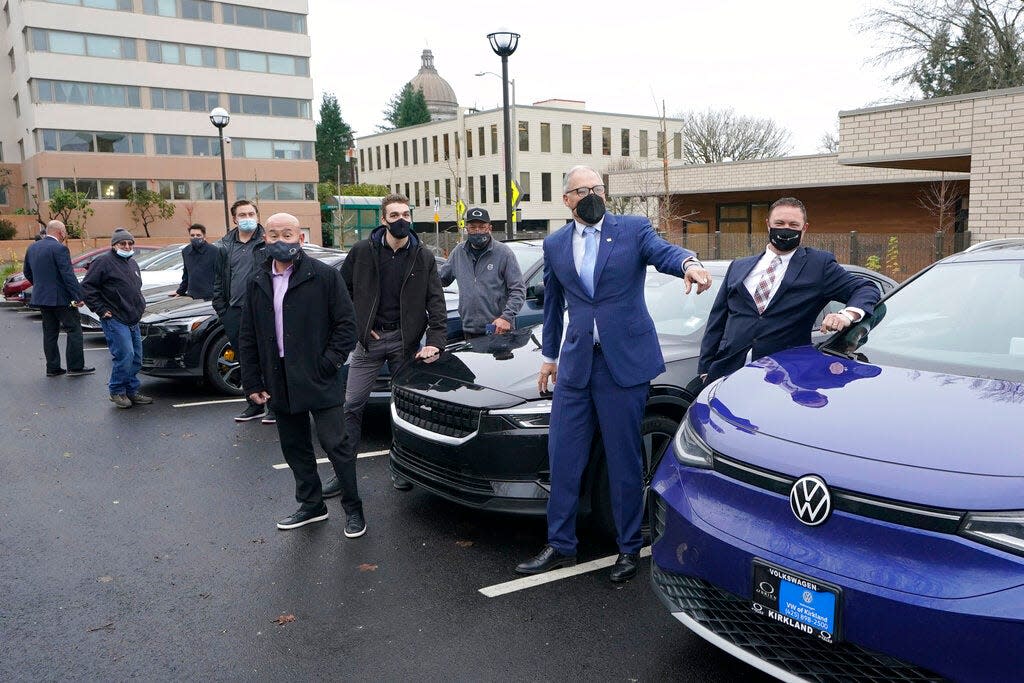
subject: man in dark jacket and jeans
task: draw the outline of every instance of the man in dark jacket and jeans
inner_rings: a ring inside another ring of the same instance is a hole
[[[227,233],[216,245],[219,249],[215,272],[212,304],[223,326],[227,337],[239,361],[241,353],[239,345],[239,331],[247,283],[256,266],[266,259],[263,227],[259,223],[258,209],[250,200],[240,199],[231,206],[231,216],[236,227]],[[235,417],[235,421],[242,422],[262,418],[263,424],[273,424],[274,418],[268,407],[250,402],[242,413]]]
[[[436,359],[446,340],[446,306],[434,256],[424,247],[411,227],[411,213],[407,197],[393,193],[382,200],[383,225],[374,230],[369,238],[354,245],[343,263],[342,272],[355,308],[358,342],[351,357],[345,397],[345,412],[349,436],[355,449],[359,447],[362,414],[379,371],[386,360],[393,377],[412,358]],[[394,486],[402,491],[410,488],[410,483],[393,476]],[[331,494],[335,489],[335,481],[325,485]],[[425,346],[418,348],[425,330],[427,337]]]
[[[142,284],[139,266],[134,260],[134,238],[125,228],[117,228],[111,238],[111,251],[93,260],[82,283],[85,303],[98,315],[112,358],[112,368],[109,383],[109,398],[118,408],[127,409],[135,405],[153,403],[153,399],[140,393],[140,382],[137,376],[142,364],[142,343],[139,325],[146,303],[141,290]]]
[[[273,406],[282,452],[294,476],[299,510],[276,524],[283,531],[328,519],[311,438],[310,418],[312,414],[320,444],[334,467],[346,516],[345,535],[351,538],[363,535],[366,527],[357,487],[355,453],[346,433],[342,403],[344,388],[343,374],[339,373],[355,343],[355,324],[351,299],[338,271],[303,253],[301,246],[304,237],[296,217],[282,213],[271,216],[266,223],[267,260],[258,266],[247,284],[240,336],[242,380],[246,395],[256,404]]]

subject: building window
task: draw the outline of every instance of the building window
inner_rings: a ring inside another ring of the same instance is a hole
[[[402,166],[409,166],[408,155],[408,140],[402,142]],[[406,196],[408,197],[408,191],[405,192]]]
[[[427,137],[422,137],[422,155],[423,163],[426,164],[428,163],[428,150]]]
[[[410,197],[410,184],[405,182],[404,187],[404,195],[406,198]]]
[[[482,174],[479,178],[480,182],[480,204],[487,204],[487,189],[486,176]]]
[[[381,149],[379,145],[376,148],[376,167],[378,170],[382,170],[381,157]]]
[[[761,226],[757,229],[763,229],[768,215],[769,203],[734,203],[732,204],[717,204],[716,209],[716,218],[717,230],[727,233],[751,234],[752,226]]]
[[[175,64],[213,68],[217,66],[216,51],[213,47],[172,43],[156,41],[146,41],[146,55],[147,61],[155,63]]]
[[[607,156],[611,156],[611,147],[612,143],[611,138],[611,127],[602,127],[602,155]]]
[[[44,1],[58,4],[82,6],[92,8],[124,11],[133,12],[132,0],[44,0]],[[5,4],[5,18],[7,15],[7,7]]]
[[[197,112],[208,112],[214,108],[220,106],[220,97],[218,93],[199,91],[185,91],[150,88],[151,106],[154,109],[177,110]],[[232,101],[231,112],[236,113],[250,113],[244,111],[241,103]],[[232,96],[233,101],[237,96]]]
[[[393,153],[394,165],[396,169],[399,165],[398,141],[393,144]],[[397,189],[395,193],[398,193]]]
[[[143,0],[143,12],[152,15],[207,21],[212,21],[212,2],[205,0]],[[128,0],[129,8],[132,0]]]
[[[592,154],[592,129],[590,125],[582,125],[582,154]]]
[[[418,165],[418,145],[416,140],[413,140],[411,145],[412,149],[412,157],[414,165]]]
[[[551,173],[541,173],[542,191],[542,201],[547,202],[552,201],[551,180]]]
[[[384,149],[384,157],[385,169],[390,168],[390,146],[385,144]]]
[[[222,3],[223,20],[225,24],[230,24],[298,33],[306,33],[306,17],[300,14],[271,10],[266,10],[245,6]]]
[[[118,59],[136,59],[136,44],[135,39],[58,31],[31,28],[32,47],[35,51]]]
[[[415,201],[414,206],[418,206],[420,203],[420,186],[418,182],[413,182],[413,188],[415,196]],[[414,147],[415,150],[415,144]]]
[[[530,173],[525,171],[519,173],[519,184],[521,192],[521,201],[527,202],[530,201]]]
[[[314,158],[313,143],[308,141],[294,141],[234,138],[231,143],[232,157],[237,158],[294,160],[304,159],[309,160]]]
[[[524,121],[518,121],[518,147],[519,151],[529,151],[529,133],[528,122]]]
[[[681,133],[678,132],[673,134],[673,158],[679,160],[682,156],[682,144]]]
[[[19,161],[25,161],[26,157],[25,153],[24,140],[20,138],[18,142],[19,154]]]
[[[423,181],[424,195],[424,202],[423,206],[431,206],[431,201],[430,188],[429,181]]]
[[[440,180],[435,178],[434,183],[434,191],[433,196],[439,199],[440,195]]]
[[[298,99],[233,94],[229,96],[230,111],[234,114],[243,114],[282,117],[311,118],[311,108],[310,101]],[[221,105],[217,104],[207,105],[206,110],[196,109],[190,109],[194,111],[208,111],[214,107]],[[215,93],[207,93],[207,97],[220,97]]]
[[[314,183],[289,182],[241,182],[235,181],[235,199],[248,198],[283,201],[316,201],[316,187]]]
[[[485,155],[485,130],[482,126],[478,128],[478,153],[481,157]]]
[[[540,129],[540,152],[551,152],[550,129],[550,123],[539,123]]]
[[[500,203],[499,190],[499,178],[498,174],[492,174],[492,185],[493,203]]]
[[[657,152],[659,158],[666,158],[667,156],[666,137],[664,131],[657,131]]]
[[[444,154],[443,159],[446,161],[450,159],[449,133],[445,133],[443,136],[443,150]]]
[[[133,190],[145,190],[147,186],[146,180],[116,179],[78,179],[68,178],[56,179],[48,178],[42,180],[44,192],[44,199],[49,199],[57,190],[80,191],[85,193],[89,199],[115,200],[125,200]]]
[[[297,76],[309,76],[308,58],[286,55],[236,50],[227,49],[225,53],[226,68],[235,70]]]
[[[468,176],[468,198],[471,205],[475,203],[475,176]]]
[[[454,141],[455,155],[456,159],[461,159],[461,149],[460,136],[458,133],[454,133]]]
[[[14,50],[12,47],[8,54],[10,70],[13,74],[16,70],[16,62]]]
[[[641,157],[646,157],[649,155],[648,144],[648,131],[644,130],[639,130],[639,143],[638,145],[639,149],[639,153]]]
[[[497,124],[493,124],[490,126],[491,148],[491,155],[498,154],[498,129]]]
[[[630,133],[629,129],[621,129],[621,156],[626,157],[630,156]]]
[[[44,151],[60,151],[67,152],[145,154],[144,135],[136,133],[127,133],[59,130],[41,129],[39,133],[42,142],[41,147]]]
[[[572,138],[571,133],[571,124],[562,124],[562,154],[572,154],[572,146],[571,142]]]
[[[16,93],[12,99],[15,111],[16,117],[20,118],[21,114],[19,97]]]
[[[154,135],[155,154],[160,155],[191,156],[220,156],[220,141],[217,137],[170,135]]]
[[[359,160],[360,158],[359,166],[360,173],[365,172],[365,159],[364,150],[360,148],[359,153]],[[415,146],[414,149],[415,151]]]
[[[445,182],[445,201],[446,205],[451,205],[452,201],[451,184],[451,179],[446,177]]]
[[[473,158],[473,138],[471,129],[465,130],[466,142],[467,158]]]
[[[434,135],[432,138],[433,162],[439,162],[439,151],[438,136]]]

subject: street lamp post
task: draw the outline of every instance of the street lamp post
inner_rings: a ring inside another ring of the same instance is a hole
[[[520,35],[516,33],[507,31],[493,32],[487,36],[493,51],[501,58],[502,64],[504,139],[505,202],[506,206],[506,240],[513,240],[513,211],[511,195],[512,184],[511,157],[511,141],[509,97],[508,58],[517,48]]]
[[[510,88],[510,104],[509,106],[511,121],[517,121],[516,110],[517,103],[516,90],[516,82],[514,78],[508,80]],[[512,149],[511,168],[512,178],[519,179],[518,166],[518,144],[513,144]],[[486,71],[474,74],[478,77],[488,75],[494,76],[495,78],[502,79],[501,75],[494,72]]]
[[[223,130],[228,124],[230,120],[230,115],[224,108],[216,107],[210,112],[209,117],[212,124],[218,129],[220,144],[220,154],[222,178],[222,194],[224,210],[225,230],[230,230],[230,225],[229,212],[226,183],[226,168]]]

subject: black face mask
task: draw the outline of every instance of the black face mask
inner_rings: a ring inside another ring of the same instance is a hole
[[[192,239],[191,237],[190,242],[193,247],[197,249],[201,248],[204,243],[205,245],[205,239],[201,237],[197,237]]]
[[[399,219],[391,223],[387,223],[387,229],[393,238],[400,240],[408,236],[410,232],[411,224],[410,222],[404,219]]]
[[[769,240],[771,244],[779,250],[785,252],[791,251],[799,246],[801,241],[803,231],[787,228],[769,228]]]
[[[267,252],[272,259],[281,262],[291,262],[297,259],[301,253],[301,246],[299,242],[294,243],[282,241],[277,241],[267,245]]]
[[[599,195],[592,193],[582,199],[576,206],[575,211],[577,216],[586,224],[593,225],[599,222],[604,215],[606,210],[604,201]]]
[[[490,234],[482,233],[467,234],[467,241],[470,246],[476,249],[484,249],[488,244],[491,238]]]

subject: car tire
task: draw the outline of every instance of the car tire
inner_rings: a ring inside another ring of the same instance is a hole
[[[240,365],[235,358],[235,353],[225,333],[221,332],[208,344],[204,365],[204,376],[207,382],[218,391],[224,394],[236,396],[242,396],[241,375]]]
[[[677,421],[662,415],[647,415],[641,423],[642,453],[644,461],[644,481],[648,480],[651,474],[651,468],[656,466],[664,452],[670,445],[679,426]],[[591,523],[595,530],[603,536],[614,540],[616,536],[616,528],[611,503],[607,464],[602,452],[591,496]],[[649,541],[650,535],[649,516],[645,511],[642,527],[642,532],[645,544]]]

